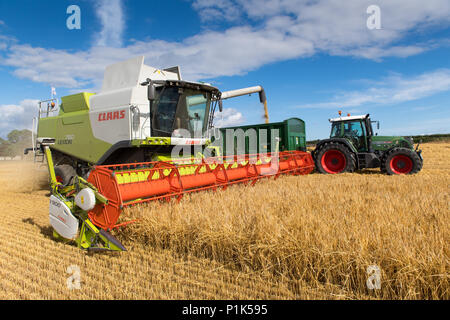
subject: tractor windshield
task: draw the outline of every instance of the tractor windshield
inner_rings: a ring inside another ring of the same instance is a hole
[[[334,138],[342,136],[341,135],[341,123],[339,122],[333,122],[331,131],[330,138]]]
[[[180,129],[184,129],[190,132],[191,137],[201,137],[207,126],[207,122],[211,100],[211,95],[209,92],[173,86],[171,87],[168,86],[157,89],[157,97],[152,108],[152,115],[153,123],[152,136],[172,136],[175,130]]]

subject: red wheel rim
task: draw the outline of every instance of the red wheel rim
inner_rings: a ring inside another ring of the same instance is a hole
[[[411,172],[413,167],[413,163],[410,157],[403,155],[396,155],[391,159],[390,163],[390,167],[392,171],[396,174],[407,174]]]
[[[322,157],[321,162],[323,168],[327,173],[334,174],[342,172],[345,169],[346,165],[346,158],[344,154],[340,151],[338,150],[328,150],[330,151],[326,151]]]

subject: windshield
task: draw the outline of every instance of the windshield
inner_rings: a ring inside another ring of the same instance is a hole
[[[165,88],[160,96],[157,106],[157,110],[154,116],[154,126],[157,131],[166,135],[172,133],[173,126],[179,98],[178,88],[174,87]]]
[[[354,136],[359,137],[364,136],[364,135],[361,123],[360,121],[355,121],[353,122],[348,122],[344,123],[344,135],[347,136]]]
[[[207,126],[207,120],[209,115],[209,111],[211,99],[211,93],[202,91],[177,87],[162,87],[157,90],[158,97],[155,101],[152,109],[153,127],[153,136],[171,136],[174,131],[178,129],[184,129],[189,131],[192,137],[201,137]]]
[[[205,94],[200,94],[198,95],[186,96],[186,103],[188,111],[190,128],[194,134],[198,135],[202,134],[205,117],[207,110],[208,101]]]
[[[341,123],[339,122],[334,122],[332,125],[331,133],[330,138],[340,137],[341,135]]]

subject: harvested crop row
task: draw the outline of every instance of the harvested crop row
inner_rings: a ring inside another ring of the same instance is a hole
[[[0,214],[2,221],[0,228],[0,297],[4,299],[237,299],[283,299],[323,297],[326,291],[305,289],[301,295],[294,295],[290,289],[290,282],[286,281],[271,282],[259,276],[231,271],[225,268],[220,264],[194,257],[175,258],[170,251],[153,249],[137,243],[126,243],[130,251],[119,254],[107,254],[89,255],[70,244],[66,244],[53,240],[48,218],[48,196],[47,173],[41,169],[37,171],[33,164],[24,162],[17,163],[7,162],[0,164],[0,199],[3,204]],[[70,275],[66,271],[70,265],[79,266],[81,274],[81,290],[70,290],[67,286],[67,280]]]

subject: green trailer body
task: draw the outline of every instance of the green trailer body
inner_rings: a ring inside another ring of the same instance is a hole
[[[280,122],[272,123],[230,127],[220,129],[222,136],[222,141],[221,145],[223,154],[233,153],[236,154],[246,154],[265,153],[274,151],[294,151],[292,150],[306,151],[306,143],[305,122],[298,118],[291,118]],[[245,137],[245,149],[241,150],[237,149],[238,141],[238,136],[237,134],[241,129]],[[251,141],[252,129],[256,139],[256,143]],[[234,150],[227,150],[227,144],[229,148],[232,144]],[[229,140],[234,138],[234,144]],[[264,134],[267,134],[266,139],[264,138]],[[278,135],[279,141],[275,140]],[[278,150],[276,145],[278,141]]]

